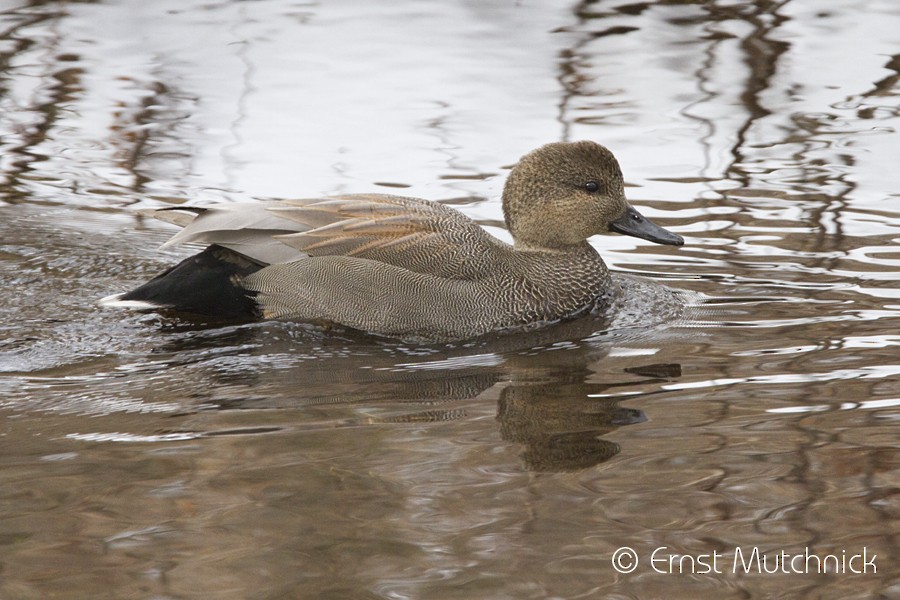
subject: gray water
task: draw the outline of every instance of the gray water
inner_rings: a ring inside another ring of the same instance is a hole
[[[900,204],[897,167],[900,162],[900,6],[892,0],[685,1],[564,3],[467,0],[437,2],[106,0],[94,2],[4,2],[0,23],[0,599],[487,598],[900,598],[900,451]],[[644,214],[687,238],[684,248],[662,247],[614,234],[592,240],[612,268],[676,289],[687,305],[682,319],[654,326],[646,299],[634,298],[614,320],[582,319],[533,333],[453,346],[413,346],[291,322],[201,328],[159,317],[99,309],[96,299],[135,286],[191,252],[157,248],[174,230],[139,216],[138,208],[380,190],[447,201],[505,240],[499,196],[509,165],[543,142],[592,138],[612,148],[623,166],[629,198]],[[771,569],[780,552],[862,559],[826,574],[805,558],[776,574],[741,566],[755,547]]]

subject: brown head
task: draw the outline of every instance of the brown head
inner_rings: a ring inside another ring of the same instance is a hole
[[[506,224],[519,248],[562,250],[582,244],[593,235],[613,231],[644,238],[663,244],[682,245],[683,239],[657,226],[642,216],[629,205],[625,197],[623,177],[617,160],[606,147],[591,141],[561,142],[548,144],[522,157],[510,173],[503,191],[503,207]]]

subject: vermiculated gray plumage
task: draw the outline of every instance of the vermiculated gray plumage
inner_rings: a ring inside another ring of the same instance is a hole
[[[188,208],[164,209],[155,213],[159,218],[185,227],[166,244],[205,243],[245,256],[262,267],[255,271],[230,274],[235,258],[218,253],[227,263],[222,271],[251,298],[255,312],[265,318],[286,318],[314,322],[335,323],[382,335],[419,340],[448,341],[476,337],[493,331],[559,320],[588,309],[601,300],[610,284],[608,269],[586,238],[611,229],[665,243],[680,244],[682,239],[650,223],[630,207],[625,200],[621,172],[610,151],[592,142],[549,144],[525,156],[513,170],[504,189],[504,214],[516,246],[498,240],[460,212],[446,205],[413,198],[373,194]],[[173,286],[168,306],[176,308],[180,287]],[[128,300],[141,300],[139,293]]]

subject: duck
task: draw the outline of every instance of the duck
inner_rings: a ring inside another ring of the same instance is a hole
[[[493,236],[467,216],[446,204],[417,198],[371,193],[309,198],[169,207],[153,210],[151,216],[183,228],[162,246],[202,245],[206,248],[130,291],[102,298],[100,305],[216,318],[257,320],[284,319],[353,329],[379,336],[413,341],[453,342],[571,319],[599,306],[612,285],[610,271],[588,238],[611,231],[665,245],[682,246],[683,238],[643,217],[626,199],[622,171],[613,153],[599,142],[585,141],[549,143],[523,156],[510,170],[502,192],[503,216],[513,244]]]

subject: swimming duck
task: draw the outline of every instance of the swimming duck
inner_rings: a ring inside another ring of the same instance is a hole
[[[103,298],[101,304],[232,318],[290,319],[343,326],[394,338],[443,342],[472,338],[496,331],[536,326],[578,315],[594,307],[610,285],[611,277],[603,260],[587,240],[594,235],[611,231],[669,245],[683,245],[683,239],[646,219],[625,200],[622,172],[611,150],[591,141],[550,143],[522,157],[509,174],[502,196],[504,218],[515,245],[496,239],[462,213],[446,205],[421,199],[379,194],[357,194],[320,198],[159,209],[152,216],[184,228],[164,245],[203,244],[208,247],[132,291]]]

